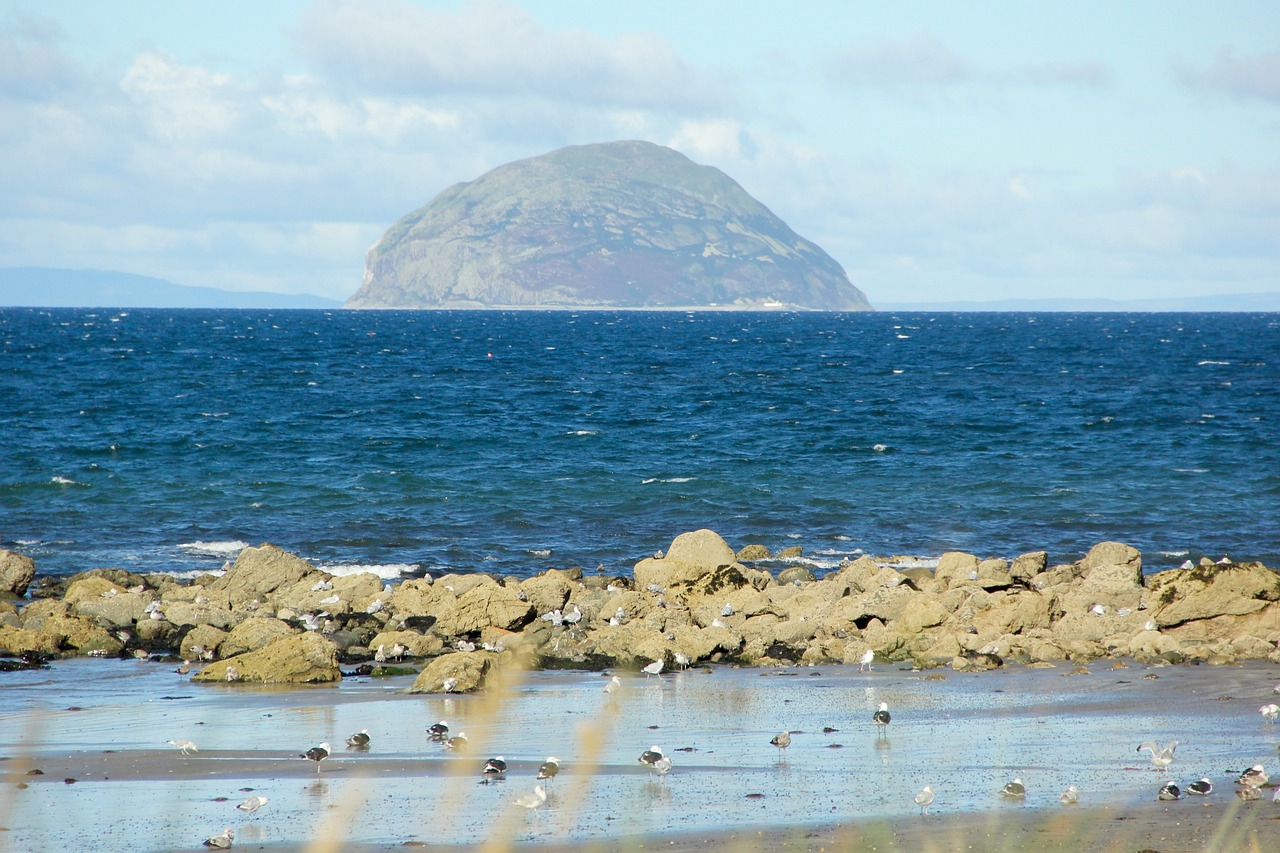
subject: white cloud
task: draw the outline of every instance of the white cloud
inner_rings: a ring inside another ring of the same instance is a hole
[[[651,33],[629,33],[610,39],[581,30],[548,30],[515,5],[497,0],[471,0],[456,10],[426,9],[401,0],[321,0],[306,13],[296,33],[300,49],[319,72],[337,86],[357,88],[365,93],[428,98],[474,96],[507,100],[532,97],[549,101],[592,104],[602,108],[635,108],[683,113],[712,110],[725,96],[721,86],[704,72],[686,63],[665,40]]]
[[[1216,90],[1239,96],[1280,103],[1280,50],[1249,56],[1238,57],[1233,49],[1225,47],[1207,67],[1195,68],[1183,61],[1175,65],[1175,75],[1181,82],[1193,88]]]

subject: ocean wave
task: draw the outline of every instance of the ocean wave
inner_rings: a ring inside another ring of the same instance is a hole
[[[226,559],[237,556],[244,548],[249,547],[249,543],[238,540],[229,540],[227,541],[196,541],[188,543],[181,543],[177,545],[179,549],[193,555]]]
[[[529,549],[525,552],[531,556],[542,557],[548,557],[553,553],[552,549],[546,548],[538,548],[536,549]]]
[[[168,575],[177,580],[193,580],[198,577],[203,576],[211,576],[220,577],[226,574],[226,569],[201,569],[170,571],[164,571],[160,573]]]
[[[643,485],[655,483],[684,483],[694,481],[698,478],[692,477],[673,477],[671,478],[648,478],[641,481]]]
[[[336,565],[317,565],[321,570],[335,576],[347,576],[365,573],[371,573],[384,580],[393,580],[419,571],[418,566],[409,564],[340,564]]]
[[[599,430],[578,429],[580,430],[570,430],[565,434],[569,436],[594,436],[599,434]]]
[[[86,484],[65,477],[54,475],[49,482],[56,485],[73,485],[82,486]]]
[[[1198,366],[1213,365],[1221,365],[1226,366],[1232,363],[1228,361],[1212,360],[1202,360],[1197,362]]]

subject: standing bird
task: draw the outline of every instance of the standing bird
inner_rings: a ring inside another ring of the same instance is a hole
[[[1003,796],[1014,798],[1024,798],[1026,793],[1025,786],[1020,778],[1015,778],[1003,787],[1000,792]]]
[[[1155,768],[1168,774],[1168,768],[1174,759],[1174,752],[1178,744],[1178,740],[1173,740],[1168,745],[1161,749],[1153,742],[1148,741],[1140,744],[1136,751],[1140,752],[1144,749],[1149,749],[1152,755],[1151,761]]]
[[[440,721],[428,727],[427,730],[431,741],[443,743],[448,737],[449,726],[445,720]]]
[[[547,796],[546,792],[543,786],[537,785],[531,793],[525,794],[514,799],[513,803],[523,808],[534,811],[546,802]]]
[[[873,668],[872,664],[874,660],[875,654],[874,650],[869,649],[861,656],[859,670],[862,671],[871,671]]]
[[[887,734],[887,728],[891,720],[891,716],[889,712],[887,703],[881,702],[872,717],[874,723],[877,725],[880,735],[883,736]]]
[[[611,676],[610,681],[604,686],[604,692],[609,695],[616,693],[621,688],[621,680],[616,675]]]
[[[493,779],[503,778],[507,769],[507,764],[505,760],[501,755],[488,759],[482,771],[482,775],[486,778]]]
[[[226,827],[221,834],[210,837],[204,840],[203,845],[213,849],[228,849],[232,846],[234,834],[232,828]]]
[[[1079,801],[1079,791],[1077,786],[1073,784],[1064,789],[1060,797],[1061,801],[1063,805],[1076,805]]]
[[[1276,721],[1280,716],[1280,706],[1275,703],[1270,703],[1260,707],[1260,712],[1264,719],[1268,721]]]
[[[1187,787],[1187,793],[1203,796],[1210,794],[1213,789],[1213,784],[1207,777],[1191,783]]]
[[[199,752],[199,748],[193,741],[186,739],[173,739],[168,741],[169,744],[179,749],[185,755]]]
[[[934,792],[931,786],[926,786],[914,796],[914,803],[919,806],[921,810],[921,815],[927,815],[929,806],[934,802]]]
[[[308,749],[305,753],[299,754],[299,757],[316,762],[316,770],[319,774],[321,762],[330,756],[330,743],[324,742],[319,745]]]
[[[446,748],[455,751],[464,751],[467,746],[468,740],[465,732],[459,732],[458,735],[451,737],[444,741]]]
[[[779,749],[781,754],[785,756],[785,751],[791,742],[790,732],[785,730],[774,736],[770,741],[770,744]]]
[[[367,729],[362,729],[361,731],[347,738],[346,742],[347,746],[356,749],[367,750],[370,745],[370,737]]]
[[[236,806],[237,809],[250,814],[256,813],[260,808],[268,802],[268,797],[256,795],[248,798]]]
[[[642,668],[642,671],[647,675],[657,675],[662,672],[664,664],[664,660],[660,658]]]
[[[1181,799],[1181,790],[1178,785],[1172,782],[1166,782],[1160,789],[1156,798],[1161,801],[1169,801]]]
[[[546,760],[540,765],[537,776],[537,780],[553,780],[558,774],[560,767],[559,759],[553,756],[548,756]]]
[[[638,762],[660,776],[664,776],[671,771],[672,765],[670,758],[665,755],[659,746],[655,745],[642,753],[638,758]]]

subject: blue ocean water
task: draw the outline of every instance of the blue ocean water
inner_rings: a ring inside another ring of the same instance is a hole
[[[1003,558],[1043,548],[1054,563],[1077,558],[1100,540],[1122,540],[1142,550],[1149,571],[1208,555],[1280,565],[1280,316],[1276,314],[392,312],[321,310],[117,310],[0,308],[0,545],[34,556],[41,574],[65,574],[96,567],[185,572],[217,569],[243,545],[270,541],[329,569],[374,566],[387,577],[448,570],[527,574],[574,565],[621,574],[682,532],[708,526],[734,545],[800,546],[818,574],[856,553],[934,557],[950,549]]]

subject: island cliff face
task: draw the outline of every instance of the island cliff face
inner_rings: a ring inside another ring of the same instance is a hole
[[[346,303],[347,308],[672,308],[699,307],[857,311],[872,310],[863,293],[851,283],[840,265],[819,247],[801,237],[720,170],[696,164],[672,149],[641,141],[626,141],[564,148],[496,168],[472,182],[456,184],[396,223],[368,253],[363,285]]]

